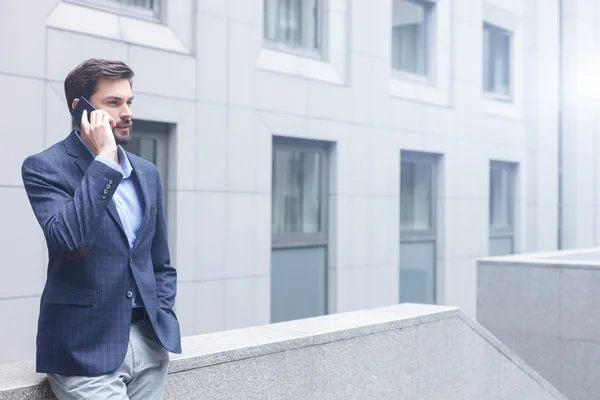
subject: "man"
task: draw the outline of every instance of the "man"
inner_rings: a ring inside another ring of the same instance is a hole
[[[22,176],[29,201],[45,235],[49,254],[47,280],[41,298],[37,340],[37,371],[47,373],[51,388],[59,399],[159,399],[163,397],[170,352],[181,353],[179,324],[173,310],[176,292],[176,271],[170,264],[161,185],[157,168],[149,162],[125,151],[121,146],[130,143],[132,123],[132,70],[122,62],[90,59],[77,66],[65,79],[65,95],[71,112],[83,96],[97,109],[89,114],[84,110],[79,129],[71,132],[66,139],[23,161]]]

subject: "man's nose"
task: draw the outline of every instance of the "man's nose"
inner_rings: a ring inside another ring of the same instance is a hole
[[[131,119],[132,117],[132,112],[131,108],[127,105],[124,105],[124,107],[121,111],[120,116],[121,119]]]

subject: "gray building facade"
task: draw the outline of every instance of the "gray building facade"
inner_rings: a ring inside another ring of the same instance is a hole
[[[0,331],[1,350],[0,363],[33,359],[39,298],[45,280],[47,257],[43,236],[28,203],[19,173],[23,159],[66,137],[72,126],[62,86],[68,70],[90,57],[125,60],[134,70],[134,132],[137,138],[129,149],[158,164],[167,198],[167,217],[173,261],[180,274],[176,308],[184,336],[410,301],[454,305],[475,316],[476,298],[476,259],[485,255],[557,249],[560,229],[565,247],[598,243],[597,205],[598,177],[591,172],[599,161],[593,152],[598,146],[589,114],[558,112],[561,103],[567,111],[582,101],[581,92],[558,96],[575,78],[570,68],[583,67],[586,48],[575,46],[561,52],[561,37],[576,44],[596,24],[588,12],[576,6],[561,8],[558,0],[259,0],[46,0],[35,2],[0,0],[0,117],[3,123],[0,187],[0,244],[5,264],[0,286],[0,315],[12,325]],[[565,153],[559,158],[559,132]],[[577,5],[582,0],[562,0]]]

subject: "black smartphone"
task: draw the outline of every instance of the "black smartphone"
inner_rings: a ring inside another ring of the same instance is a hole
[[[91,112],[95,110],[94,106],[83,96],[78,99],[79,100],[76,106],[72,111],[71,114],[74,120],[81,126],[81,121],[84,110],[87,110],[87,118],[89,122]]]

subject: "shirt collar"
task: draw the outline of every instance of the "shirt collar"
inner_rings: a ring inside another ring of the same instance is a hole
[[[121,147],[123,146],[118,145],[118,156],[120,165],[124,178],[125,179],[126,179],[130,177],[133,170],[133,168],[127,156],[125,150]]]
[[[125,150],[119,144],[117,147],[120,172],[123,174],[124,179],[130,178],[133,168],[127,156]],[[88,150],[93,157],[95,157],[95,154],[93,152],[81,138],[78,130],[76,135]]]

